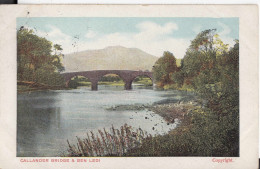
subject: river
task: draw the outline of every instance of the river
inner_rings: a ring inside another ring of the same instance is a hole
[[[175,128],[178,123],[170,124],[164,121],[162,117],[148,110],[109,110],[107,109],[117,105],[143,105],[164,102],[175,102],[183,98],[185,94],[175,91],[163,91],[153,90],[152,87],[146,87],[135,85],[131,91],[123,90],[123,86],[113,86],[99,85],[99,91],[91,91],[89,87],[81,87],[76,89],[70,90],[42,91],[18,94],[17,99],[17,157],[52,157],[59,156],[66,151],[68,146],[66,140],[68,139],[72,144],[76,144],[76,136],[83,138],[86,136],[86,132],[105,128],[109,130],[113,124],[114,128],[118,128],[126,123],[135,128],[141,128],[149,133],[153,135],[164,134],[170,130]]]

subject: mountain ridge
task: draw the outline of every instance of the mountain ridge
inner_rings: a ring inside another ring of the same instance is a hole
[[[63,63],[65,67],[65,72],[85,71],[96,70],[143,70],[143,71],[147,70],[151,71],[154,64],[158,58],[158,57],[152,55],[137,48],[129,48],[121,46],[109,46],[102,49],[88,50],[83,51],[75,53],[67,54],[64,57]]]

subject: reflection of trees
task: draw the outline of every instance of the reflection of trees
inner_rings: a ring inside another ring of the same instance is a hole
[[[19,96],[17,103],[18,103],[17,108],[17,156],[38,156],[35,150],[36,150],[38,146],[45,146],[42,145],[52,141],[49,138],[45,137],[50,130],[53,126],[58,129],[60,128],[60,107],[55,107],[56,97],[57,93],[48,93],[47,95],[40,93],[33,93],[32,96],[24,95],[26,96]]]

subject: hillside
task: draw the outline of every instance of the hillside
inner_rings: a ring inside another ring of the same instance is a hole
[[[83,71],[94,70],[149,70],[151,71],[154,64],[158,58],[143,51],[139,49],[135,48],[128,48],[120,46],[111,46],[103,49],[97,50],[88,50],[76,53],[70,54],[65,55],[63,61],[65,68],[65,72]]]

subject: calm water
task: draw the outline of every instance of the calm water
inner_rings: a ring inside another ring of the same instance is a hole
[[[106,109],[112,106],[119,105],[146,104],[165,102],[173,102],[182,98],[183,94],[172,91],[158,91],[138,86],[134,86],[132,91],[123,90],[123,87],[119,86],[103,86],[99,85],[99,91],[92,91],[87,86],[72,90],[46,91],[18,94],[17,131],[17,156],[35,157],[46,156],[52,157],[55,156],[60,156],[62,152],[66,151],[67,147],[67,138],[72,144],[76,144],[76,136],[83,138],[85,137],[87,131],[96,131],[105,128],[109,129],[113,123],[115,128],[118,128],[126,123],[135,128],[141,127],[144,130],[153,135],[166,133],[177,125],[173,124],[168,125],[160,116],[147,110],[135,111],[110,111]]]

